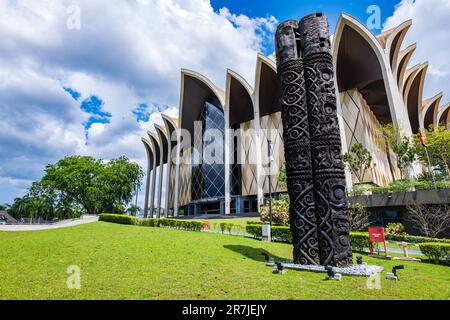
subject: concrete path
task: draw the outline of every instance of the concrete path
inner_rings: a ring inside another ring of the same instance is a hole
[[[14,232],[17,231],[30,231],[45,230],[63,228],[75,226],[94,222],[98,221],[98,216],[92,216],[83,216],[79,219],[71,220],[66,220],[56,223],[49,225],[0,225],[0,231]]]

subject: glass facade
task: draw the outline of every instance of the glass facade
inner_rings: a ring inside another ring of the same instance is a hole
[[[225,124],[223,111],[211,103],[206,102],[201,113],[202,129],[202,137],[195,137],[201,139],[202,143],[203,157],[202,161],[194,161],[192,171],[192,200],[194,201],[211,198],[220,198],[225,196],[225,185],[224,149],[224,132]],[[198,158],[198,151],[194,158]],[[208,131],[208,135],[204,136],[206,131]]]
[[[230,191],[231,195],[240,195],[241,193],[241,165],[239,164],[238,153],[238,148],[241,146],[238,144],[238,140],[237,137],[234,137],[233,146],[233,163],[231,167],[231,186]],[[234,130],[238,130],[240,129],[239,125],[237,125],[233,127]]]

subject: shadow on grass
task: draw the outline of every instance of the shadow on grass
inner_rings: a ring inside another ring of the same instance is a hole
[[[239,253],[244,256],[250,259],[260,262],[266,262],[264,255],[265,254],[271,257],[276,261],[284,261],[288,260],[288,259],[281,257],[276,256],[272,254],[266,250],[261,248],[256,248],[247,246],[239,245],[224,245],[223,247],[234,252]]]

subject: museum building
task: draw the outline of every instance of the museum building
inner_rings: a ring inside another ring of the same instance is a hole
[[[224,91],[198,72],[181,69],[181,88],[178,120],[162,114],[164,126],[155,125],[155,130],[142,140],[147,153],[148,164],[145,189],[145,201],[144,216],[168,216],[214,214],[238,214],[258,212],[270,192],[275,195],[286,192],[286,186],[278,181],[279,170],[284,166],[283,130],[275,61],[258,53],[256,64],[254,88],[239,74],[226,70],[226,86]],[[403,49],[403,41],[413,21],[407,21],[395,28],[375,36],[361,23],[349,15],[341,14],[333,39],[332,51],[335,68],[335,87],[339,98],[337,103],[343,152],[348,152],[354,144],[362,143],[373,155],[373,166],[364,178],[364,182],[382,186],[402,177],[395,156],[378,137],[378,130],[382,124],[392,124],[399,128],[401,136],[411,136],[432,125],[450,123],[450,104],[442,104],[442,92],[426,100],[422,95],[428,63],[410,66],[409,62],[416,48],[415,43]],[[202,150],[216,147],[224,149],[219,157],[225,162],[210,163],[201,161]],[[424,169],[418,163],[408,172],[412,176],[419,174]],[[187,143],[182,138],[177,129],[188,131],[191,138]],[[241,137],[238,144],[237,137],[225,133],[228,129],[239,130]],[[202,136],[208,129],[220,134],[213,138]],[[350,188],[356,179],[347,171],[347,184]],[[200,130],[194,127],[200,123]]]

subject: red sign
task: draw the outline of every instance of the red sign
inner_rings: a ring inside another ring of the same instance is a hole
[[[370,242],[381,243],[385,242],[385,240],[384,229],[381,227],[369,227],[369,240]]]
[[[424,137],[421,131],[420,133],[420,141],[422,145],[422,146],[426,148],[427,147],[425,142]]]

